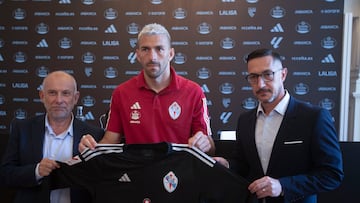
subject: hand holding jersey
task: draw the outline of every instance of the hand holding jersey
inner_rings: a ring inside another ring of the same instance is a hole
[[[194,136],[190,137],[188,141],[188,145],[191,146],[195,147],[206,153],[212,154],[215,152],[211,151],[212,146],[211,142],[213,142],[211,136],[204,135],[201,131],[198,131]],[[83,136],[79,144],[79,148],[78,148],[80,152],[83,152],[86,148],[95,149],[97,143],[91,135],[88,134]],[[111,144],[119,143],[111,139],[108,138],[115,137],[119,137],[117,136],[111,136],[111,134],[115,134],[114,133],[107,131],[101,143],[113,143]],[[106,140],[108,141],[104,141],[104,139]]]

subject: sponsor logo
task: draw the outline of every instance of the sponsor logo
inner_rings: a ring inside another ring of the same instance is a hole
[[[186,41],[172,41],[171,45],[172,44],[174,46],[187,46],[190,44]]]
[[[339,9],[322,9],[320,12],[320,13],[325,14],[340,14],[341,12],[341,10]]]
[[[121,43],[117,40],[104,40],[106,41],[102,41],[102,45],[105,46],[119,46],[120,44]]]
[[[29,88],[29,84],[28,83],[24,83],[17,82],[13,83],[12,84],[12,88],[13,88],[16,89],[14,88],[21,89],[25,89]]]
[[[149,0],[151,4],[158,5],[158,4],[162,4],[163,2],[163,0]]]
[[[95,89],[98,87],[95,85],[87,85],[84,84],[80,85],[80,88],[83,89]]]
[[[174,59],[173,59],[175,64],[184,64],[187,60],[186,55],[182,54],[184,53],[179,52],[175,54]]]
[[[307,10],[295,10],[294,13],[295,15],[300,14],[313,14],[313,10],[309,9],[305,9]]]
[[[169,172],[164,176],[163,181],[163,185],[166,191],[169,191],[167,192],[171,193],[176,190],[178,184],[178,180],[177,176],[174,174],[175,173],[171,171]]]
[[[118,71],[117,69],[112,67],[109,67],[104,70],[104,75],[105,77],[110,79],[115,78],[118,76]]]
[[[128,61],[132,64],[134,64],[136,61],[136,53],[134,52],[130,52],[128,56]]]
[[[334,63],[335,63],[335,60],[333,56],[331,55],[333,54],[328,54],[328,55],[324,57],[321,61],[321,63],[325,64]]]
[[[5,100],[6,101],[4,96],[2,95],[0,95],[0,105],[1,105],[5,104]]]
[[[127,32],[130,34],[138,34],[140,29],[140,26],[139,25],[135,23],[132,23],[128,25],[127,28]]]
[[[87,64],[91,64],[95,62],[96,58],[94,54],[90,52],[86,52],[86,53],[82,55],[82,59],[83,63]]]
[[[48,44],[46,40],[44,39],[42,39],[36,46],[36,47],[43,48],[48,48]]]
[[[195,60],[200,61],[212,61],[213,59],[213,57],[211,56],[199,56],[195,57]]]
[[[277,19],[282,18],[284,17],[286,13],[285,9],[279,6],[277,6],[275,7],[270,10],[270,14],[272,17]]]
[[[293,61],[313,61],[313,56],[292,56],[291,59]]]
[[[334,48],[337,44],[337,43],[336,39],[335,39],[331,37],[326,37],[322,39],[321,42],[321,46],[326,49],[330,49]]]
[[[150,16],[162,16],[166,15],[166,12],[164,11],[149,11],[148,14]]]
[[[62,17],[71,17],[75,16],[75,13],[73,12],[57,12],[56,11],[55,16]]]
[[[59,31],[72,31],[75,29],[71,26],[58,26],[57,29]]]
[[[206,79],[210,78],[211,74],[211,72],[208,68],[204,67],[200,68],[197,72],[197,77],[200,79]]]
[[[230,106],[231,102],[231,98],[223,98],[222,100],[222,104],[224,108],[228,108]]]
[[[273,37],[270,43],[273,47],[275,49],[279,48],[280,44],[283,39],[283,37]]]
[[[248,14],[250,17],[254,17],[256,13],[257,9],[256,7],[248,7]]]
[[[269,31],[272,32],[284,32],[284,30],[281,24],[279,23],[278,23]]]
[[[88,96],[83,97],[81,101],[83,105],[87,107],[91,107],[95,105],[96,101],[95,103],[95,98],[91,96],[88,95]]]
[[[304,21],[299,22],[296,26],[295,29],[298,33],[303,34],[309,33],[311,29],[311,25],[308,23]]]
[[[210,93],[210,90],[206,84],[203,84],[202,86],[201,84],[201,88],[204,93]]]
[[[243,108],[248,110],[255,109],[258,104],[258,101],[256,99],[252,98],[246,98],[246,99],[242,101],[242,106]]]
[[[11,100],[14,102],[21,102],[25,103],[29,102],[29,99],[27,98],[19,98],[15,97]]]
[[[95,26],[81,26],[77,29],[80,31],[98,31],[99,28]]]
[[[211,33],[212,29],[211,25],[205,22],[202,23],[197,26],[197,30],[199,34],[201,34],[205,35]]]
[[[204,15],[208,15],[209,16],[214,14],[213,11],[196,11],[196,15],[201,15],[199,16]]]
[[[95,0],[82,0],[82,3],[85,5],[91,5],[95,3]]]
[[[118,17],[118,13],[116,9],[110,8],[109,8],[104,11],[104,15],[105,19],[109,20],[113,20],[117,18]]]
[[[25,74],[29,73],[29,70],[27,69],[12,69],[12,73],[17,74]]]
[[[104,56],[101,58],[105,61],[106,60],[115,61],[120,59],[120,57],[118,56]]]
[[[20,109],[15,110],[14,115],[15,118],[20,119],[26,119],[27,115],[27,111],[25,111],[25,110],[20,108]]]
[[[84,70],[85,75],[88,77],[90,77],[91,76],[93,72],[93,68],[91,67],[85,67]]]
[[[219,16],[236,16],[237,14],[237,10],[233,9],[231,10],[219,10]]]
[[[129,11],[125,12],[125,15],[128,16],[141,16],[142,14],[142,12],[140,11]]]
[[[309,86],[307,84],[301,83],[299,83],[295,85],[294,90],[295,94],[300,95],[306,95],[310,90]]]
[[[96,46],[97,44],[97,42],[95,41],[80,41],[80,45],[85,46]]]
[[[318,87],[318,91],[321,92],[335,92],[336,91],[336,87]]]
[[[22,40],[24,41],[16,40],[15,40],[10,43],[15,46],[21,45],[25,45],[24,46],[28,45],[28,41]],[[5,42],[4,43],[1,39],[0,46],[1,48],[3,46]]]
[[[58,3],[61,4],[71,4],[71,0],[59,0]]]
[[[235,89],[233,85],[233,84],[227,82],[222,84],[221,84],[219,88],[219,89],[221,93],[226,95],[231,94],[233,93]]]
[[[12,25],[11,30],[20,31],[28,31],[28,27],[26,26],[13,26]]]
[[[236,61],[237,59],[237,57],[235,56],[219,56],[219,60],[222,61]]]
[[[38,12],[34,12],[34,16],[43,16],[41,17],[46,16],[50,16],[50,12],[42,12],[36,11]]]
[[[189,27],[187,26],[175,26],[171,27],[171,30],[178,31],[185,31],[189,30]]]
[[[18,20],[22,20],[26,18],[26,12],[25,10],[21,8],[18,8],[14,10],[12,14],[14,19]]]
[[[80,16],[97,16],[97,13],[95,12],[90,12],[82,11],[84,12],[80,12]]]
[[[195,41],[195,45],[202,46],[211,46],[215,43],[212,41]]]
[[[129,174],[125,173],[117,180],[120,182],[131,182],[131,180],[128,175]]]
[[[72,47],[72,42],[70,38],[64,37],[62,38],[58,41],[58,43],[59,47],[63,49],[68,49]]]
[[[173,13],[173,18],[178,19],[185,19],[187,16],[187,11],[185,9],[181,8],[178,8],[174,10]]]
[[[219,26],[219,30],[235,31],[237,30],[237,27],[235,26]]]
[[[112,24],[106,28],[104,32],[107,33],[117,33],[117,30],[113,24]]]
[[[44,35],[42,34],[47,34],[49,31],[49,27],[48,25],[44,23],[41,23],[37,25],[35,29],[35,31],[39,34]]]
[[[41,78],[43,78],[47,76],[49,72],[50,72],[48,68],[44,66],[41,66],[37,68],[36,71],[36,75]]]
[[[337,77],[337,71],[318,71],[318,76],[323,77]]]
[[[294,71],[292,75],[295,76],[311,76],[311,72],[304,72],[298,71]]]
[[[181,113],[181,107],[176,101],[174,102],[170,105],[168,109],[169,115],[174,121],[175,119],[176,121],[177,117],[178,119]]]
[[[224,49],[230,49],[234,48],[236,43],[235,40],[231,39],[233,38],[225,37],[227,38],[222,39],[220,43],[220,46]]]
[[[232,112],[222,112],[220,116],[220,121],[224,124],[228,123],[230,118],[232,114]]]
[[[24,63],[27,59],[27,55],[23,52],[16,52],[13,57],[13,60],[18,63]]]
[[[319,106],[330,111],[331,110],[335,107],[335,102],[332,100],[328,98],[326,98],[322,99],[319,103]]]

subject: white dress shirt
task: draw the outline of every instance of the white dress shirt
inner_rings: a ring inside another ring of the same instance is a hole
[[[287,90],[285,95],[278,105],[267,115],[265,114],[263,109],[261,105],[262,104],[258,105],[257,114],[257,119],[255,131],[255,140],[258,153],[262,166],[264,174],[266,174],[269,161],[271,157],[271,154],[274,142],[280,126],[286,111],[290,98]]]

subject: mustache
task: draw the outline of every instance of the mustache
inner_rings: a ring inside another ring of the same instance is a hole
[[[256,94],[257,94],[269,92],[271,93],[272,91],[269,89],[262,88],[258,90],[257,89]]]
[[[148,65],[160,65],[160,63],[159,62],[150,61],[150,62],[146,64]]]

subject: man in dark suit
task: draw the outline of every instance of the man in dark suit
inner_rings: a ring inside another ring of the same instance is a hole
[[[236,133],[237,140],[235,157],[234,161],[230,161],[230,166],[242,176],[248,179],[251,183],[248,188],[250,192],[256,194],[260,202],[273,203],[293,202],[298,203],[317,203],[317,193],[332,190],[339,186],[343,178],[342,157],[332,117],[328,111],[319,107],[298,100],[291,96],[283,86],[287,75],[287,68],[283,67],[280,54],[268,49],[259,49],[249,54],[247,59],[248,71],[246,78],[259,102],[258,108],[240,115],[238,122]],[[228,166],[229,164],[226,160],[218,158],[217,160]]]
[[[62,71],[56,71],[49,74],[44,80],[39,95],[45,107],[46,111],[46,115],[38,116],[24,120],[15,120],[11,123],[9,141],[1,165],[1,184],[18,190],[14,202],[22,203],[25,202],[55,202],[59,203],[72,202],[90,202],[88,194],[81,190],[70,188],[51,190],[47,180],[47,177],[53,169],[60,167],[55,160],[65,160],[69,159],[78,153],[78,145],[83,135],[90,133],[99,140],[103,135],[104,131],[100,128],[89,125],[75,118],[72,111],[78,100],[79,96],[75,79],[70,75]]]

